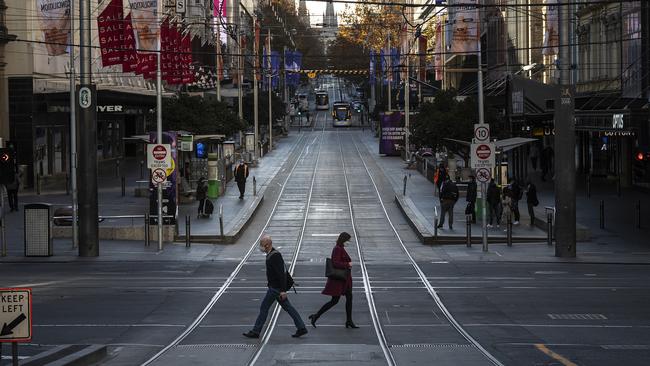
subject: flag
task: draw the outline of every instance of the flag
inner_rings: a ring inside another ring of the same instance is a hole
[[[161,59],[161,76],[163,80],[168,80],[170,77],[170,75],[173,71],[172,56],[173,58],[171,47],[173,46],[173,42],[171,40],[171,28],[170,23],[168,18],[165,18],[161,24],[160,37],[161,35],[161,51],[160,55]]]
[[[193,83],[195,80],[193,72],[191,70],[191,66],[193,62],[192,56],[191,37],[190,33],[188,33],[181,39],[181,50],[183,59],[183,63],[182,84],[188,84]]]
[[[226,18],[227,14],[226,9],[226,1],[228,0],[214,0],[213,3],[213,16],[216,18]]]
[[[452,20],[452,29],[451,52],[456,53],[474,53],[478,52],[479,33],[479,11],[477,6],[477,0],[450,0],[449,3],[456,5],[450,9],[449,15]]]
[[[182,69],[183,71],[182,62],[181,45],[182,33],[179,29],[177,23],[175,23],[170,27],[171,56],[171,61],[170,76],[167,81],[171,84],[182,84]]]
[[[396,88],[399,87],[400,79],[400,49],[395,47],[391,49],[391,74],[392,88]]]
[[[254,67],[255,79],[260,82],[261,79],[261,72],[259,56],[260,34],[261,29],[260,28],[260,23],[257,19],[255,22],[254,37],[254,48],[253,52],[254,58]]]
[[[379,55],[380,59],[381,83],[382,81],[383,85],[386,85],[387,79],[387,66],[388,64],[386,55],[383,48],[380,51]]]
[[[38,16],[40,20],[40,26],[47,51],[49,56],[56,56],[66,54],[70,37],[70,0],[38,0],[37,6],[38,12]]]
[[[369,83],[374,85],[375,81],[375,71],[376,73],[375,66],[375,54],[373,50],[370,50],[369,55]]]
[[[543,41],[543,45],[542,54],[547,56],[556,55],[558,54],[559,41],[558,6],[557,0],[545,0],[545,31]]]
[[[123,18],[123,11],[122,0],[112,0],[99,15],[97,19],[98,26],[99,40],[102,58],[102,67],[117,65],[122,63],[122,43],[124,23]]]
[[[280,57],[279,52],[275,51],[271,51],[271,71],[273,76],[272,79],[272,85],[275,89],[279,88],[279,83]]]
[[[135,39],[132,26],[131,18],[131,14],[130,14],[124,18],[124,23],[122,47],[122,59],[121,63],[123,72],[137,72],[138,59],[136,50]]]
[[[435,80],[438,81],[443,80],[443,41],[442,26],[441,22],[437,22],[435,29],[435,39],[434,58]]]

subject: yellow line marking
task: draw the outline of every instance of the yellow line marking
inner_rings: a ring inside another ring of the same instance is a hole
[[[540,351],[563,364],[565,366],[578,366],[578,365],[572,362],[563,356],[549,349],[543,344],[535,344],[535,347]]]

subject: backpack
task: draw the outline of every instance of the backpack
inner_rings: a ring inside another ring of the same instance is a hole
[[[290,273],[285,268],[286,284],[286,288],[285,288],[281,290],[286,292],[293,288],[295,294],[296,293],[297,295],[297,291],[295,287],[296,285],[294,280]],[[279,253],[276,249],[272,253],[272,254]]]

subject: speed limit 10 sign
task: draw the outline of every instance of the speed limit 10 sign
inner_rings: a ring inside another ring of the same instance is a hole
[[[474,139],[475,143],[485,142],[489,142],[490,140],[490,131],[489,124],[474,124]]]

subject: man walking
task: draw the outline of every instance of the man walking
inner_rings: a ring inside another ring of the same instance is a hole
[[[260,241],[259,250],[266,254],[266,267],[267,285],[268,289],[260,307],[260,312],[254,325],[253,329],[243,334],[247,338],[259,338],[260,333],[268,315],[269,310],[272,304],[277,300],[282,308],[291,316],[297,329],[296,333],[291,336],[297,338],[308,333],[304,323],[296,310],[291,304],[287,296],[287,274],[282,256],[272,245],[272,240],[270,236],[264,236]]]
[[[18,191],[20,183],[20,179],[18,173],[14,172],[13,176],[13,181],[9,183],[5,186],[7,190],[8,199],[10,207],[10,211],[18,211]]]
[[[486,226],[491,229],[495,218],[496,218],[496,224],[497,228],[500,227],[501,219],[501,191],[492,178],[487,189],[486,197],[489,209],[489,224]]]
[[[457,187],[454,182],[453,183],[447,174],[441,188],[440,194],[441,210],[441,220],[437,228],[442,228],[445,220],[445,216],[448,212],[449,218],[448,226],[450,230],[453,230],[453,214],[454,206],[459,196],[459,192]]]
[[[476,223],[475,205],[477,197],[477,184],[474,175],[470,175],[470,182],[468,183],[467,190],[466,198],[467,206],[465,210],[465,215],[471,215],[471,222]]]
[[[246,180],[249,174],[248,165],[242,160],[240,160],[234,171],[234,175],[240,194],[239,199],[243,199],[245,191],[246,184]]]
[[[513,178],[510,184],[511,200],[512,200],[511,204],[512,212],[514,216],[514,220],[513,225],[519,225],[520,218],[520,214],[518,204],[519,200],[521,200],[523,196],[522,190],[516,178]]]
[[[528,211],[530,218],[530,225],[533,226],[535,225],[535,214],[534,209],[539,203],[536,190],[536,186],[530,181],[528,181],[526,189],[527,201],[527,205]]]

